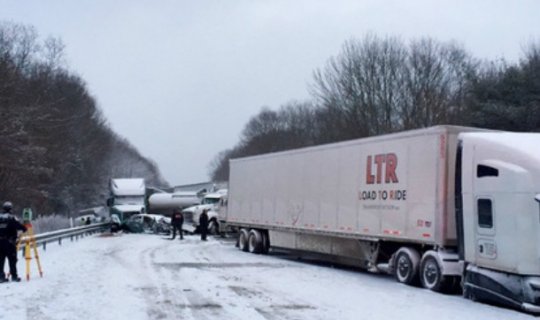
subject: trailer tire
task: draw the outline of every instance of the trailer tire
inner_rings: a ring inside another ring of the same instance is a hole
[[[252,229],[249,233],[248,244],[248,249],[250,253],[254,253],[258,254],[262,252],[264,242],[263,241],[263,237],[260,231],[256,229]]]
[[[262,251],[261,252],[262,254],[266,254],[269,252],[270,248],[270,242],[269,235],[267,230],[265,230],[261,232],[263,239]]]
[[[238,246],[241,251],[247,252],[248,250],[248,244],[249,234],[247,229],[241,228],[239,234]]]
[[[452,277],[443,275],[438,261],[433,252],[427,251],[424,255],[420,264],[420,279],[423,287],[430,290],[438,292],[447,292],[450,290],[452,282]]]
[[[419,273],[418,271],[420,263],[420,254],[414,248],[406,247],[402,247],[396,252],[394,266],[394,274],[397,281],[409,285],[418,285],[419,281]]]

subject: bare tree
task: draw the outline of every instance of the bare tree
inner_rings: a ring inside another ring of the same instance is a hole
[[[315,72],[312,92],[318,103],[325,112],[326,120],[336,124],[340,132],[334,132],[335,140],[349,139],[391,132],[398,130],[422,127],[438,124],[457,122],[457,115],[463,108],[467,75],[474,71],[474,62],[463,49],[453,43],[440,43],[428,38],[413,41],[407,46],[397,37],[380,38],[371,34],[360,40],[353,39],[345,43],[340,54],[336,58],[331,58],[323,71],[319,70]]]
[[[476,62],[460,47],[453,43],[441,43],[428,38],[412,41],[409,47],[404,77],[406,81],[402,88],[403,96],[403,103],[400,109],[401,129],[407,129],[425,127],[437,124],[460,124],[461,114],[464,110],[466,88],[469,84],[470,78],[474,75]]]

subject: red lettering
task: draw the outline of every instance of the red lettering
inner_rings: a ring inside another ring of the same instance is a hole
[[[372,156],[368,156],[367,159],[366,177],[366,184],[374,184],[374,176],[372,173],[371,168],[372,160]]]
[[[383,163],[384,165],[384,183],[398,183],[399,181],[396,173],[396,169],[398,164],[398,159],[396,153],[389,153],[387,154],[380,154],[372,156],[372,155],[367,156],[366,167],[366,184],[381,184],[383,176]],[[376,172],[373,172],[373,164],[377,165],[376,166]]]
[[[398,183],[398,179],[395,171],[397,166],[397,157],[394,153],[390,153],[386,155],[386,161],[385,178],[385,182],[388,183]]]
[[[376,183],[379,184],[382,182],[382,165],[385,161],[385,156],[384,154],[380,154],[375,156],[375,162],[377,166],[376,179]]]

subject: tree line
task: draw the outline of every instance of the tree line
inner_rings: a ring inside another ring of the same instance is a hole
[[[129,142],[112,131],[83,80],[67,68],[64,55],[64,47],[60,39],[51,37],[41,40],[34,27],[7,22],[0,23],[0,201],[11,200],[17,209],[30,206],[39,214],[67,214],[80,209],[104,204],[108,191],[108,180],[113,177],[145,177],[150,184],[158,186],[167,185],[155,164],[141,155]]]
[[[540,43],[529,43],[518,63],[510,63],[502,59],[492,61],[475,58],[463,47],[454,42],[443,42],[430,38],[423,38],[406,42],[397,37],[381,37],[370,34],[360,39],[355,38],[345,42],[339,54],[329,59],[324,67],[314,71],[312,83],[309,88],[311,98],[307,101],[294,101],[286,103],[276,111],[265,107],[248,121],[241,134],[239,142],[233,148],[219,152],[210,164],[210,176],[216,181],[228,181],[229,159],[297,148],[443,124],[470,126],[515,131],[540,131]]]

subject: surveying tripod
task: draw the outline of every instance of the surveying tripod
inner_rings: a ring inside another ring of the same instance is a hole
[[[32,225],[29,221],[25,221],[24,225],[27,229],[26,233],[21,234],[17,242],[16,248],[17,252],[18,252],[21,245],[24,245],[24,256],[26,263],[25,262],[26,268],[26,278],[28,282],[30,279],[30,260],[32,260],[31,252],[33,251],[34,255],[37,265],[40,276],[42,278],[43,274],[41,266],[35,238],[33,231]]]

